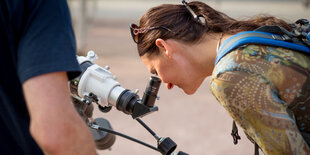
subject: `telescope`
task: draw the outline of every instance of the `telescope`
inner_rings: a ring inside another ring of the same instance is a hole
[[[177,146],[177,144],[168,137],[160,137],[145,124],[141,119],[143,117],[153,112],[158,111],[158,108],[155,104],[156,99],[160,98],[157,96],[161,82],[160,78],[155,76],[151,76],[144,92],[142,99],[137,95],[138,91],[134,92],[128,89],[123,88],[117,80],[117,77],[110,72],[108,66],[103,68],[95,63],[98,58],[97,54],[93,51],[89,51],[86,57],[82,56],[77,56],[77,59],[80,65],[82,72],[80,76],[74,79],[69,82],[71,95],[72,100],[79,114],[89,127],[95,141],[97,149],[101,150],[110,148],[115,143],[115,135],[121,136],[130,140],[134,141],[159,152],[164,155],[185,155],[187,154],[181,151],[177,153],[173,153]],[[113,130],[111,125],[105,118],[99,118],[93,119],[92,117],[94,108],[93,103],[95,103],[100,111],[106,113],[110,111],[114,107],[118,110],[126,114],[131,115],[132,118],[137,120],[144,128],[152,134],[157,141],[157,147],[152,146],[139,140]]]

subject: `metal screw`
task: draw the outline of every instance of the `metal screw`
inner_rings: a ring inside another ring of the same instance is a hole
[[[91,58],[95,57],[95,52],[91,50],[92,51],[90,51],[87,53],[87,57]]]
[[[117,80],[117,76],[115,75],[114,74],[112,78],[115,80]]]

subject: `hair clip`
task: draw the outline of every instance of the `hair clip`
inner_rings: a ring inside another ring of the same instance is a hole
[[[205,26],[206,22],[205,18],[201,15],[194,14],[196,13],[193,11],[185,0],[182,0],[182,2],[183,4],[192,15],[194,19],[202,25]]]

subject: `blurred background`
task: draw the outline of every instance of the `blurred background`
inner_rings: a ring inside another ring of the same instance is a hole
[[[110,71],[114,74],[118,76],[118,81],[123,87],[133,91],[139,89],[140,91],[139,96],[141,97],[149,79],[150,74],[139,58],[135,44],[132,40],[129,29],[130,23],[138,23],[139,19],[147,9],[165,3],[181,4],[181,0],[68,0],[71,11],[76,36],[79,55],[86,55],[87,51],[94,50],[99,56],[97,63],[103,67],[107,65],[111,67]],[[207,78],[203,84],[195,94],[190,96],[186,95],[181,89],[177,88],[168,91],[163,83],[159,92],[160,99],[156,103],[160,110],[142,118],[159,136],[165,137],[169,137],[175,141],[178,145],[177,149],[193,155],[225,155],[229,154],[238,155],[245,155],[254,154],[254,146],[246,137],[240,127],[239,132],[241,139],[237,145],[234,145],[231,135],[232,120],[228,114],[215,99],[210,92],[208,85],[209,79]],[[267,14],[282,18],[289,22],[293,22],[300,18],[305,18],[310,19],[310,15],[309,0],[202,0],[208,5],[237,19],[245,19],[250,18],[258,14]],[[124,133],[153,145],[157,146],[156,141],[138,122],[127,115],[113,108],[110,112],[106,113],[99,112],[96,107],[94,115],[95,118],[102,117],[109,120],[114,130]],[[121,137],[116,137],[116,141],[110,150],[97,151],[101,155],[159,155],[160,153],[128,140]]]

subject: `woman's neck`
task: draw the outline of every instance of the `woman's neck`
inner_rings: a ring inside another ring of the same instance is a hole
[[[190,53],[194,53],[193,58],[196,63],[197,61],[197,64],[196,68],[200,71],[202,75],[200,76],[206,77],[211,75],[213,71],[218,48],[225,40],[232,36],[233,35],[228,35],[221,33],[213,33],[215,34],[210,34],[203,36],[203,38],[199,43],[192,45],[192,52]]]

